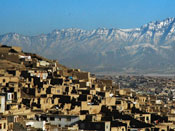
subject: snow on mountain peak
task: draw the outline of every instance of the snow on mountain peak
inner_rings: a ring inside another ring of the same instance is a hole
[[[149,23],[142,26],[141,29],[145,29],[146,28],[150,30],[155,30],[160,29],[166,27],[175,22],[175,18],[173,16],[172,18],[168,18],[162,21],[155,21],[149,22]]]
[[[140,28],[133,28],[129,29],[120,29],[121,31],[126,32],[127,32],[140,31]]]
[[[122,70],[123,68],[127,68],[132,65],[138,69],[139,68],[143,69],[148,65],[157,67],[162,65],[166,67],[166,63],[172,64],[175,55],[174,51],[175,35],[175,18],[168,18],[162,21],[157,21],[146,24],[139,28],[127,29],[117,29],[113,28],[109,29],[105,28],[100,28],[92,30],[85,30],[76,28],[58,29],[52,31],[51,33],[34,36],[24,36],[19,34],[11,33],[5,34],[0,36],[0,43],[10,45],[22,46],[25,51],[29,51],[36,52],[45,56],[52,58],[61,60],[65,60],[64,63],[71,66],[72,62],[74,64],[80,63],[80,67],[89,60],[90,65],[86,64],[84,66],[90,69],[98,67],[102,64],[104,68],[108,69],[113,68],[118,70]],[[111,64],[108,68],[109,63]]]

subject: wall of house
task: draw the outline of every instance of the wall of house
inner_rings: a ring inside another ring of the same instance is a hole
[[[47,119],[51,125],[60,125],[60,127],[65,127],[67,124],[69,126],[70,125],[78,121],[79,121],[79,117],[71,117],[67,116],[69,117],[56,117],[54,118],[56,119],[52,120],[49,118]]]
[[[32,120],[30,121],[26,121],[26,126],[30,126],[29,125],[32,127],[36,128],[40,128],[44,130],[45,130],[45,121],[36,121]]]
[[[0,113],[4,113],[5,111],[5,96],[0,96],[0,103],[1,101],[0,106],[1,104],[0,109]]]
[[[112,126],[111,131],[127,131],[125,127],[123,126],[119,126],[121,127],[113,127]]]
[[[3,119],[1,120],[0,121],[0,131],[7,131],[8,130],[8,126],[6,118],[5,120]]]

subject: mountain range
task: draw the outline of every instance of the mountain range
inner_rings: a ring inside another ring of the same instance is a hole
[[[52,59],[57,59],[63,64],[69,67],[78,68],[96,73],[128,73],[141,74],[150,73],[171,74],[175,74],[175,18],[167,18],[167,19],[160,21],[151,22],[140,27],[141,28],[127,29],[113,29],[100,28],[92,30],[86,30],[74,28],[55,30],[47,34],[42,34],[35,36],[27,36],[16,33],[9,33],[0,35],[0,43],[3,44],[13,46],[21,46],[24,51],[36,53]]]

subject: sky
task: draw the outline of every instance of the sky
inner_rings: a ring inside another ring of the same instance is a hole
[[[4,33],[14,32],[26,35],[37,35],[43,33],[48,33],[55,29],[72,28],[79,28],[89,30],[100,28],[136,28],[141,26],[151,21],[162,20],[166,19],[168,17],[175,17],[175,0],[0,0],[0,34],[6,34]]]

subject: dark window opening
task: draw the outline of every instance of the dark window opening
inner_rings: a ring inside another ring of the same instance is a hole
[[[53,121],[55,120],[55,117],[50,117],[50,120]]]

